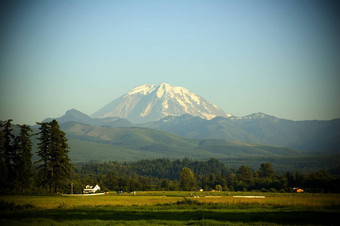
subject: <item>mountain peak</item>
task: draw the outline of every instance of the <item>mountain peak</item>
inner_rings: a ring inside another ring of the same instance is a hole
[[[145,84],[134,88],[121,97],[113,101],[92,115],[94,117],[99,117],[99,118],[116,116],[117,117],[125,118],[133,122],[141,123],[146,122],[155,121],[167,116],[180,116],[184,114],[188,114],[194,116],[198,116],[205,119],[211,119],[217,116],[227,117],[231,116],[218,107],[212,104],[185,88],[171,85],[167,83],[162,83],[158,85],[150,84]]]
[[[242,117],[245,119],[263,119],[268,118],[275,119],[276,117],[269,115],[266,114],[261,112],[257,112],[259,113],[255,113]]]
[[[172,87],[170,84],[166,83],[162,82],[164,83],[162,83],[158,86],[163,87]]]
[[[85,114],[76,109],[72,108],[72,109],[66,111],[65,115],[73,115],[77,114],[81,115],[85,115]]]
[[[130,95],[139,94],[145,95],[153,91],[155,87],[155,85],[151,84],[143,84],[145,85],[138,86],[129,91],[126,95]]]

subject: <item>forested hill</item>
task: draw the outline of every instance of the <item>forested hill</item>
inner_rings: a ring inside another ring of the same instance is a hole
[[[186,157],[196,160],[206,160],[210,158],[215,158],[232,167],[238,167],[242,165],[246,165],[256,169],[263,162],[272,162],[278,172],[301,170],[301,172],[310,172],[321,169],[330,170],[338,175],[339,155],[308,155],[299,151],[288,148],[275,146],[230,142],[220,139],[187,139],[165,132],[153,129],[133,127],[131,128],[124,128],[102,127],[72,122],[61,123],[62,128],[66,133],[70,150],[69,155],[73,163],[95,161],[106,161],[133,162],[138,160],[147,159],[165,158],[174,159],[182,159]],[[37,136],[33,135],[31,139],[33,143],[33,161],[37,161]],[[19,127],[13,124],[13,134],[17,135],[19,131]],[[32,134],[35,134],[39,132],[37,127],[33,127]]]
[[[315,151],[333,153],[338,153],[340,149],[340,119],[336,119],[327,121],[320,121],[316,120],[310,121],[295,121],[282,119],[261,113],[257,113],[242,117],[217,117],[211,120],[206,120],[188,115],[177,117],[170,116],[154,122],[143,125],[148,127],[158,129],[189,138],[204,138],[208,139],[213,138],[245,142],[284,146],[299,150],[302,150],[310,153]]]
[[[70,156],[72,160],[76,162],[99,161],[107,160],[118,161],[133,161],[141,159],[151,159],[167,157],[168,158],[188,158],[205,160],[212,157],[218,159],[232,157],[247,157],[261,156],[263,157],[276,156],[286,157],[301,156],[302,153],[294,149],[278,146],[232,142],[220,139],[188,139],[162,131],[148,128],[133,127],[129,128],[103,127],[72,122],[61,123],[61,127],[66,133],[70,147]]]
[[[225,139],[223,140],[282,146],[304,151],[307,153],[315,152],[324,153],[338,153],[340,149],[340,119],[322,121],[318,120],[306,121],[295,121],[283,119],[261,113],[257,113],[242,117],[218,117],[208,120],[186,114],[181,116],[168,116],[156,121],[143,124],[134,124],[125,119],[114,117],[100,118],[93,118],[79,111],[73,109],[66,112],[65,115],[57,119],[60,124],[70,122],[75,122],[97,126],[122,127],[146,127],[165,131],[185,138],[204,139]],[[47,122],[52,119],[46,119]]]

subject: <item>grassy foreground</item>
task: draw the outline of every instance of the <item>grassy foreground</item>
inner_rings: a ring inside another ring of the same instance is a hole
[[[101,196],[0,196],[0,225],[91,225],[95,224],[104,225],[240,225],[244,224],[263,225],[280,225],[284,224],[291,225],[307,224],[312,225],[318,225],[337,224],[340,211],[340,194],[293,194],[271,193],[229,193],[217,192],[213,193],[205,192],[138,192],[134,194],[112,194]],[[265,196],[265,198],[234,197],[232,196]]]

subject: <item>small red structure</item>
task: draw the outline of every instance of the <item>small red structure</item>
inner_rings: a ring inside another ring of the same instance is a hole
[[[298,193],[304,193],[304,190],[300,188],[293,188],[294,191]]]

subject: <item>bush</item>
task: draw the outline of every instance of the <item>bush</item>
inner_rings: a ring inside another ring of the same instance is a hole
[[[3,210],[15,210],[30,209],[34,208],[34,205],[30,204],[20,205],[16,205],[16,204],[12,202],[8,202],[1,200],[0,201],[0,209]]]
[[[270,188],[270,192],[277,193],[277,190],[274,188]]]
[[[222,191],[222,186],[220,185],[216,185],[216,190],[220,192]]]
[[[178,201],[174,204],[179,205],[204,205],[204,203],[197,201],[199,200],[188,199],[184,197],[182,201]]]

